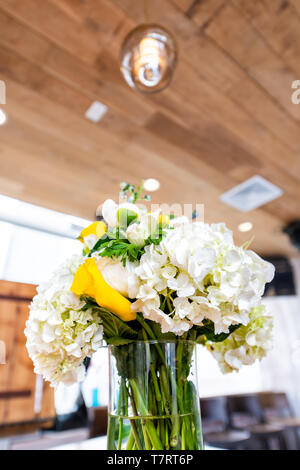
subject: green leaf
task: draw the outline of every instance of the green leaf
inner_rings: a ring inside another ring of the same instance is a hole
[[[162,333],[161,329],[161,325],[159,323],[151,321],[152,320],[145,320],[150,326],[157,340],[176,340],[176,335],[175,335],[172,333]]]
[[[216,342],[222,342],[228,338],[231,334],[241,326],[241,324],[235,325],[231,325],[229,328],[229,333],[221,333],[216,335],[214,332],[214,324],[212,321],[208,320],[204,320],[203,322],[203,326],[198,327],[196,328],[197,332],[197,342],[203,342],[203,336],[205,337],[207,341]]]
[[[119,223],[119,227],[125,229],[132,223],[136,220],[138,216],[137,212],[127,209],[123,208],[120,208],[117,213],[117,218]]]
[[[100,250],[101,249],[103,245],[105,245],[115,238],[115,235],[109,232],[106,232],[96,243],[90,252],[90,257],[92,253],[93,253]]]
[[[132,328],[128,325],[130,324],[125,322],[115,315],[106,309],[97,305],[97,304],[89,302],[90,307],[92,307],[94,311],[98,313],[102,321],[104,331],[104,335],[106,340],[113,337],[120,337],[130,339],[136,339],[138,335],[137,331]]]
[[[136,340],[125,338],[120,337],[116,336],[113,336],[115,337],[107,338],[107,340],[106,340],[108,344],[116,346],[126,345],[131,343],[135,341]]]
[[[103,238],[104,236],[99,240],[91,251],[90,255],[95,252],[99,251],[99,256],[103,257],[116,258],[121,258],[124,266],[125,266],[127,259],[132,262],[139,260],[143,253],[144,253],[144,249],[132,244],[128,240],[121,238],[116,238],[116,234],[113,234],[114,238]]]
[[[95,300],[91,297],[87,295],[81,295],[80,298],[80,300],[85,302],[85,304],[82,308],[82,311],[85,311],[89,309],[90,308],[98,307],[98,305]]]

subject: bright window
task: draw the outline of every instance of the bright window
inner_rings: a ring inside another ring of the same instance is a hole
[[[51,274],[65,259],[73,254],[80,253],[82,249],[81,245],[76,239],[83,227],[89,225],[90,221],[29,204],[0,194],[0,278],[11,281],[38,284],[48,279]]]

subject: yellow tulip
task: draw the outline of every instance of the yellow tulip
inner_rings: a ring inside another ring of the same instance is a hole
[[[170,221],[170,217],[169,216],[164,214],[160,214],[158,217],[158,223],[164,225],[168,225]],[[153,215],[153,213],[152,212],[148,212],[148,215]]]
[[[98,305],[110,311],[126,322],[129,321],[135,320],[136,314],[131,309],[131,304],[129,300],[114,289],[105,281],[97,266],[94,258],[88,258],[79,268],[76,273],[71,288],[72,292],[79,296],[83,295],[87,295],[95,299]]]
[[[93,223],[84,229],[82,231],[79,237],[78,238],[83,244],[84,240],[84,236],[85,237],[92,234],[97,236],[100,239],[105,232],[107,231],[107,227],[105,223],[103,221],[99,221]]]
[[[160,215],[159,214],[159,219],[158,219],[160,224],[164,225],[168,225],[170,221],[170,219],[168,215],[162,215],[164,214]]]

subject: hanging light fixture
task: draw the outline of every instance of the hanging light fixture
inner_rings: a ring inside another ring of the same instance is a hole
[[[145,93],[153,93],[161,91],[169,85],[173,75],[177,60],[177,50],[175,41],[170,33],[164,28],[159,25],[158,24],[143,24],[137,27],[128,34],[124,41],[121,52],[121,70],[125,79],[129,86]],[[145,20],[148,21],[147,0],[144,1],[145,12]]]

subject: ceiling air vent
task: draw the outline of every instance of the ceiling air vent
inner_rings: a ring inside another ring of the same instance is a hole
[[[253,176],[253,177],[233,188],[220,196],[221,200],[231,206],[243,212],[247,212],[257,208],[281,196],[283,191],[279,188],[260,176]]]
[[[86,118],[95,123],[98,123],[103,117],[106,113],[108,109],[108,107],[102,103],[98,101],[94,101],[86,112],[85,115]]]

